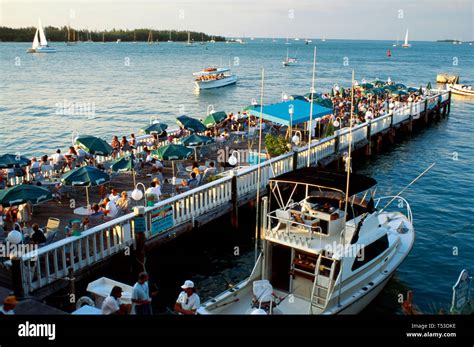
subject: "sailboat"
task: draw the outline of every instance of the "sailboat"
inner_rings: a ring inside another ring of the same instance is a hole
[[[210,41],[210,43],[215,43],[216,42],[214,38],[214,37],[213,35]]]
[[[409,33],[408,28],[406,32],[404,44],[401,46],[404,48],[408,48],[412,46],[408,43],[408,31]]]
[[[48,45],[48,43],[44,32],[41,23],[41,21],[39,20],[37,29],[35,33],[32,45],[33,46],[26,51],[29,53],[52,53],[56,52],[56,50]]]
[[[136,38],[136,34],[134,31],[134,38],[133,43],[137,43]]]
[[[171,36],[171,29],[169,32],[169,38],[167,42],[173,42]]]
[[[199,44],[204,45],[205,43],[203,39],[203,33],[201,36],[201,43]]]
[[[190,38],[190,33],[188,30],[188,39],[186,43],[185,42],[186,47],[193,47],[193,43]]]
[[[105,33],[103,33],[102,42],[104,45],[105,43]]]
[[[93,42],[92,39],[91,33],[89,30],[88,35],[88,40],[87,41],[88,43],[92,43]]]
[[[151,30],[150,30],[147,42],[148,44],[152,44],[153,42],[153,34]]]
[[[326,41],[326,37],[325,39],[324,35],[321,41],[325,42]]]
[[[288,45],[292,44],[289,42],[289,38],[287,35],[286,43],[284,44]]]
[[[297,64],[297,60],[296,56],[294,57],[289,57],[289,49],[287,49],[287,54],[286,59],[282,62],[283,66],[290,66],[295,65]]]

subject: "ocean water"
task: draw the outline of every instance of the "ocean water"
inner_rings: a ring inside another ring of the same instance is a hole
[[[313,47],[317,45],[316,91],[328,91],[334,83],[349,86],[353,68],[358,81],[387,78],[417,87],[431,81],[434,87],[436,74],[440,72],[460,73],[462,82],[474,83],[474,46],[415,41],[410,49],[394,48],[389,41],[354,41],[332,40],[305,45],[303,41],[292,41],[288,46],[282,38],[276,42],[257,39],[244,45],[219,43],[187,48],[181,43],[164,43],[150,46],[144,43],[84,43],[69,47],[62,43],[52,43],[58,52],[54,54],[36,55],[24,53],[30,44],[0,43],[0,153],[20,153],[28,156],[46,154],[69,145],[72,132],[94,135],[109,139],[114,135],[126,135],[146,125],[153,116],[171,125],[175,124],[175,117],[183,113],[198,118],[204,117],[209,106],[228,112],[235,112],[250,104],[253,98],[260,102],[261,69],[265,68],[264,89],[264,103],[278,102],[283,94],[305,94],[311,87]],[[416,304],[425,312],[434,313],[440,308],[449,308],[452,286],[463,267],[474,271],[474,194],[473,181],[474,149],[472,144],[474,99],[453,97],[450,117],[392,147],[388,152],[358,164],[359,172],[368,174],[379,180],[379,194],[395,194],[433,162],[435,166],[428,174],[404,193],[412,208],[417,235],[414,248],[381,295],[365,311],[371,313],[399,313],[398,294],[413,290]],[[159,284],[163,305],[171,304],[177,292],[179,283],[190,276],[198,283],[203,297],[212,296],[225,289],[225,282],[235,283],[251,270],[253,259],[253,218],[246,217],[252,211],[246,211],[240,232],[231,232],[228,222],[220,220],[194,235],[186,235],[149,255],[147,265],[154,280]],[[209,66],[229,66],[240,77],[236,86],[198,93],[194,90],[192,73]],[[286,54],[287,49],[298,58],[298,66],[284,68],[281,63]],[[63,106],[72,105],[94,109],[94,113],[80,112],[65,115]],[[240,246],[238,256],[234,255],[234,245]],[[386,50],[391,49],[392,57],[387,57]]]

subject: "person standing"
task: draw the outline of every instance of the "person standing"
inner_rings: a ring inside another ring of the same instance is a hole
[[[180,314],[187,315],[195,315],[197,310],[200,306],[200,297],[196,294],[195,289],[194,282],[190,281],[191,280],[186,280],[184,284],[181,287],[183,290],[179,295],[175,304],[174,310]]]
[[[131,308],[131,304],[122,304],[120,299],[123,291],[121,287],[117,286],[114,286],[111,291],[110,295],[103,301],[101,309],[103,315],[126,315],[130,313]]]
[[[132,293],[132,302],[135,308],[135,313],[138,315],[151,315],[152,313],[151,300],[152,302],[152,296],[156,296],[157,292],[152,292],[150,297],[149,284],[149,277],[146,272],[143,272],[139,274],[138,282],[134,285]]]

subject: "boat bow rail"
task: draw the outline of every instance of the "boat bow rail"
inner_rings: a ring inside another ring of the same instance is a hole
[[[349,144],[349,129],[338,130],[334,135],[319,141],[313,141],[310,146],[295,147],[293,151],[241,170],[235,170],[234,174],[219,179],[165,200],[145,209],[146,230],[148,239],[170,236],[174,228],[185,223],[194,223],[196,219],[214,211],[224,210],[224,206],[231,206],[233,198],[244,202],[254,197],[258,187],[265,189],[270,178],[307,166],[309,154],[312,166],[321,160],[340,153],[339,143]],[[131,213],[87,230],[79,236],[73,236],[53,243],[34,252],[28,253],[19,258],[23,290],[27,294],[68,276],[69,269],[76,271],[84,269],[135,244],[132,220],[136,216]],[[354,128],[351,141],[356,142],[373,133],[372,130],[380,131],[387,126],[391,126],[402,121],[391,113]],[[173,211],[173,226],[157,234],[151,235],[152,215],[166,207],[171,206]],[[449,98],[449,90],[431,91],[436,94],[420,102],[407,107],[416,113],[416,105],[426,112],[429,104],[435,105]],[[300,226],[308,231],[298,239],[292,239],[290,235],[279,234],[278,237],[287,237],[290,242],[300,243],[300,247],[309,247],[312,229],[307,226]],[[406,209],[408,219],[412,221],[411,208],[404,198],[400,197]],[[390,197],[379,198],[377,204],[382,200]],[[266,237],[277,237],[268,233]],[[232,192],[235,185],[237,192]],[[260,165],[260,173],[257,172]]]

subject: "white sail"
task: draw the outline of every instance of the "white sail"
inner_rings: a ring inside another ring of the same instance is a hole
[[[32,49],[37,49],[39,47],[38,32],[38,28],[35,33],[34,38],[32,45]]]
[[[407,45],[408,45],[408,28],[406,32],[404,44]]]
[[[41,22],[39,19],[38,31],[39,29],[40,41],[40,45],[43,46],[47,46],[48,43],[47,42],[46,37],[41,24]]]

